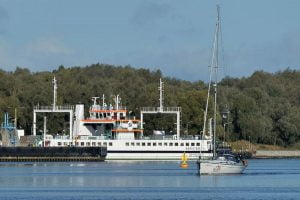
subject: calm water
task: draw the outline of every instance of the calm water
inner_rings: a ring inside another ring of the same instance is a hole
[[[179,162],[116,162],[90,163],[0,163],[0,199],[60,199],[64,200],[89,199],[225,199],[283,199],[287,200],[292,199],[300,199],[300,159],[291,159],[263,160],[250,160],[248,168],[243,175],[209,176],[198,176],[196,163],[191,161],[189,169],[179,169]]]

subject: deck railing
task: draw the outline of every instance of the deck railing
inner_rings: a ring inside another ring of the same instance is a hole
[[[159,107],[142,107],[141,110],[143,112],[181,112],[181,107],[161,107],[163,108]]]
[[[55,106],[41,106],[37,105],[39,106],[34,106],[34,110],[74,110],[74,106],[72,105],[57,106],[53,107]]]
[[[105,110],[113,110],[111,111],[118,110],[127,110],[127,107],[125,106],[119,106],[117,110],[116,107],[110,106],[106,106],[94,105],[90,107],[90,111]]]

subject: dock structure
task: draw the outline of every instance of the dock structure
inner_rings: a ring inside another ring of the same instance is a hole
[[[181,139],[180,138],[180,121],[181,111],[181,107],[164,107],[163,105],[163,101],[164,85],[161,79],[160,80],[160,87],[159,85],[160,99],[159,97],[160,106],[158,107],[142,107],[141,110],[140,115],[141,125],[141,129],[143,130],[143,115],[146,114],[160,114],[158,113],[165,114],[176,114],[177,118],[176,124],[176,128],[177,140]],[[142,131],[142,135],[143,135],[143,131]]]
[[[56,162],[77,161],[85,161],[85,162],[89,161],[93,162],[98,161],[104,161],[107,155],[107,147],[101,147],[0,147],[0,162],[25,162],[23,161],[30,162]]]
[[[0,136],[1,134],[2,140],[2,145],[10,146],[14,146],[18,144],[19,142],[19,140],[17,132],[16,119],[16,114],[15,116],[14,123],[12,123],[10,122],[10,118],[8,113],[7,111],[4,115],[4,121],[1,125]]]
[[[51,106],[34,106],[33,115],[33,135],[36,136],[36,117],[37,113],[69,113],[70,118],[70,127],[69,125],[70,133],[70,138],[73,138],[73,120],[74,110],[74,106],[70,105],[62,106],[57,106],[56,102],[57,100],[57,82],[54,76],[52,83],[53,83],[53,105]],[[46,134],[44,131],[44,135]]]

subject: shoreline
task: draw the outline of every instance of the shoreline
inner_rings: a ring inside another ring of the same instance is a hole
[[[300,158],[300,150],[257,150],[253,155],[252,157],[255,158]]]

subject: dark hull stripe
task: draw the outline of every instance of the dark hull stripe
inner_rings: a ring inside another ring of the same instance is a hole
[[[107,153],[185,153],[183,152],[190,153],[200,153],[199,151],[113,151],[109,150],[111,151],[107,151]],[[212,153],[212,151],[201,151],[201,153],[208,153]]]

